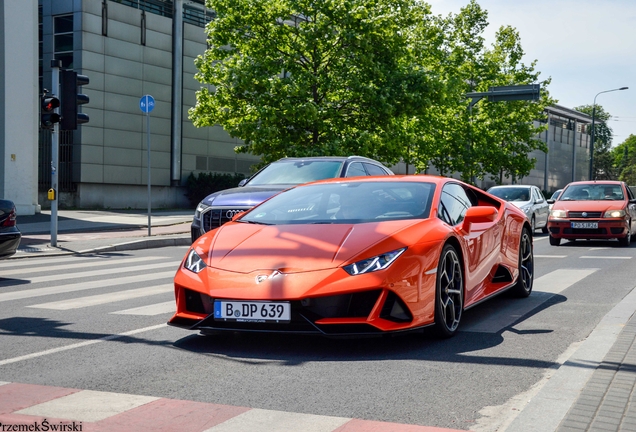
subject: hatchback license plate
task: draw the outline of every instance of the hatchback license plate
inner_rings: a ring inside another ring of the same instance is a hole
[[[214,314],[215,320],[233,321],[240,322],[280,322],[285,323],[291,321],[291,307],[289,302],[231,301],[225,301],[219,300],[214,302]]]
[[[571,228],[578,229],[598,229],[598,222],[571,222]]]

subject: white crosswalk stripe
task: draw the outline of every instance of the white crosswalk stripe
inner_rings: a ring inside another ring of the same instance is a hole
[[[133,315],[152,316],[167,313],[175,313],[176,309],[175,301],[171,299],[171,301],[159,303],[133,308],[112,312],[110,314]]]
[[[33,284],[45,282],[51,282],[55,281],[94,277],[99,276],[112,276],[120,273],[137,272],[142,272],[148,270],[162,269],[173,267],[172,274],[176,273],[178,266],[175,262],[167,263],[163,262],[159,263],[130,267],[120,267],[116,269],[104,269],[92,271],[80,272],[70,274],[66,273],[29,278],[21,278],[21,280],[27,281]],[[0,280],[0,286],[12,285],[14,281],[8,280],[4,281]]]
[[[110,287],[136,283],[174,277],[175,271],[167,271],[165,272],[142,274],[128,277],[112,278],[105,280],[86,282],[42,288],[23,290],[5,293],[0,293],[0,302],[38,297],[46,295],[60,294],[93,289]]]
[[[161,285],[141,288],[83,297],[69,300],[65,300],[46,303],[28,306],[28,307],[33,308],[61,310],[67,310],[99,305],[126,300],[171,292],[174,290],[173,284]]]
[[[6,277],[8,276],[38,273],[49,271],[57,271],[70,270],[79,267],[90,269],[111,265],[115,266],[123,264],[131,264],[141,262],[149,262],[159,260],[164,260],[169,259],[166,257],[129,257],[131,258],[111,259],[113,258],[103,259],[82,260],[80,263],[75,261],[69,264],[68,257],[65,261],[57,260],[53,263],[49,263],[45,266],[39,266],[34,264],[21,266],[20,267],[14,266],[9,270],[0,270],[0,277]],[[62,265],[57,265],[58,262],[66,262]]]

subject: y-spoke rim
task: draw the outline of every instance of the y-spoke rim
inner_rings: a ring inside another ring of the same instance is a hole
[[[447,329],[451,332],[455,331],[459,324],[463,307],[463,281],[460,261],[454,249],[448,249],[442,259],[442,263],[439,274],[439,297],[440,311],[441,317]]]
[[[534,270],[532,242],[527,232],[525,230],[522,235],[520,254],[520,275],[523,285],[524,290],[528,292],[532,289]]]

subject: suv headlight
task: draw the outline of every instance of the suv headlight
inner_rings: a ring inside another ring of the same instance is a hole
[[[550,215],[551,218],[566,218],[567,216],[567,212],[564,210],[551,210]]]
[[[202,258],[196,253],[194,249],[190,249],[185,260],[184,265],[185,268],[195,273],[198,273],[205,269],[206,265]]]
[[[199,203],[195,211],[195,213],[194,217],[197,218],[197,219],[201,217],[201,213],[210,207],[210,206],[201,202],[202,203]]]
[[[373,272],[385,269],[389,267],[407,248],[404,248],[389,252],[342,267],[349,275],[356,275]]]
[[[625,210],[620,209],[622,210],[609,210],[605,212],[603,217],[606,218],[623,218],[627,215],[626,214]]]

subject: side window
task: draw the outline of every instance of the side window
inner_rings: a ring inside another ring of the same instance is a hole
[[[368,175],[372,176],[387,175],[386,171],[380,167],[376,165],[368,163],[364,163],[364,166],[368,174]]]
[[[632,192],[631,188],[625,184],[625,188],[627,192],[628,200],[630,200],[634,199],[634,194]]]
[[[450,225],[457,225],[463,221],[466,211],[471,206],[471,202],[463,188],[458,184],[454,183],[450,183],[445,185],[442,192],[438,217]]]
[[[535,197],[535,201],[540,203],[544,201],[544,198],[542,194],[539,189],[535,187],[534,189],[533,187]]]
[[[346,177],[366,176],[367,175],[361,162],[355,162],[350,164],[347,170]]]

